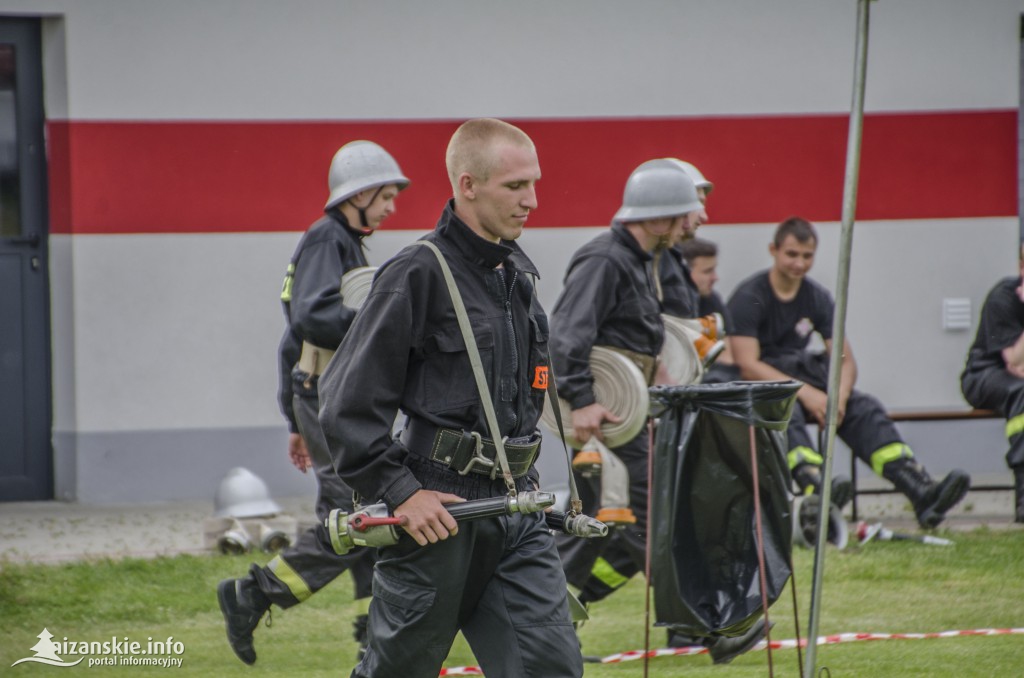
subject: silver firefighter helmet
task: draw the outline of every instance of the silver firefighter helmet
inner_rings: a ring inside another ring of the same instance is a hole
[[[409,186],[410,180],[404,176],[396,160],[381,146],[371,141],[357,140],[346,144],[335,153],[330,168],[328,181],[330,193],[324,209],[330,209],[364,190],[395,184],[401,190]]]
[[[715,185],[706,178],[698,168],[691,163],[675,158],[664,158],[675,164],[686,173],[694,183],[697,189],[703,188],[707,195],[711,193]]]
[[[702,209],[695,184],[686,172],[677,164],[667,159],[655,159],[643,163],[632,172],[625,186],[622,204],[612,220],[619,223],[679,216]]]

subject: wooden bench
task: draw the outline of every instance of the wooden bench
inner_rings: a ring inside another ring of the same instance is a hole
[[[895,422],[919,422],[987,419],[999,419],[1003,417],[992,410],[977,409],[936,410],[909,410],[888,412],[890,418]],[[858,521],[858,495],[870,495],[898,493],[896,489],[891,487],[874,489],[858,489],[857,473],[858,469],[858,458],[851,453],[850,468],[850,478],[853,485],[853,496],[851,504],[852,520]],[[1013,485],[971,485],[971,491],[1013,491]]]

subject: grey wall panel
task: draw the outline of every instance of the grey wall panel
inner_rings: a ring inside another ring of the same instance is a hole
[[[271,496],[313,496],[316,491],[314,475],[301,473],[290,464],[287,457],[287,430],[282,426],[270,428],[104,432],[82,433],[77,436],[77,501],[90,504],[143,503],[192,499],[209,499],[212,513],[214,496],[220,481],[231,468],[244,466],[267,482]]]

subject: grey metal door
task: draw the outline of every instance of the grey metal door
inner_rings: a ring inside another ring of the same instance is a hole
[[[46,188],[40,28],[39,20],[0,18],[0,501],[17,501],[53,498],[53,470],[51,436],[51,399]]]

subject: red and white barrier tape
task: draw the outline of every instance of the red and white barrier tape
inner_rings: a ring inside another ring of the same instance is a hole
[[[955,630],[930,633],[846,633],[823,636],[819,636],[817,645],[825,645],[863,641],[886,640],[911,640],[979,636],[1024,635],[1024,628],[1005,628],[997,629]],[[645,654],[651,657],[707,654],[708,649],[702,646],[691,646],[687,647],[654,649]],[[618,663],[642,659],[645,653],[642,649],[607,656],[600,659],[600,663]],[[479,667],[468,666],[442,669],[440,676],[480,676],[484,675]],[[795,649],[799,643],[794,639],[771,641],[771,649]],[[751,651],[768,649],[767,641],[760,641]],[[799,644],[804,647],[808,642],[804,639]]]

